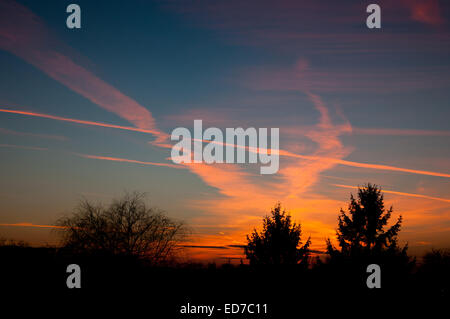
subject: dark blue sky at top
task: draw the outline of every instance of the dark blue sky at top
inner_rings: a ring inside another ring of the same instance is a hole
[[[161,7],[160,3],[154,3],[150,1],[77,1],[82,9],[82,30],[68,30],[65,25],[65,7],[70,1],[29,1],[24,3],[42,17],[59,38],[86,58],[82,60],[99,76],[148,108],[158,117],[158,115],[182,111],[185,104],[206,103],[212,99],[220,99],[224,95],[231,94],[230,90],[237,90],[236,86],[230,87],[222,77],[228,75],[227,71],[238,65],[256,64],[271,54],[257,53],[255,49],[231,46],[223,41],[211,30],[194,26],[177,14]]]
[[[331,49],[329,53],[315,54],[302,49],[302,45],[278,49],[263,45],[246,45],[244,41],[229,41],[238,31],[205,27],[204,16],[184,14],[182,10],[173,10],[165,1],[77,1],[82,9],[82,30],[70,30],[65,27],[66,5],[74,1],[22,1],[25,5],[42,18],[59,39],[81,56],[80,63],[108,82],[152,111],[155,117],[182,112],[188,108],[203,107],[223,107],[238,108],[252,107],[240,101],[248,96],[263,96],[268,92],[253,92],[237,84],[235,72],[250,67],[263,67],[267,65],[292,66],[299,57],[306,57],[313,66],[318,66],[323,70],[342,69],[351,74],[352,70],[361,69],[367,72],[382,68],[400,73],[416,65],[420,67],[449,65],[447,51],[427,53],[420,50],[420,44],[414,44],[414,38],[410,39],[409,51],[365,54],[342,53],[336,54]],[[423,92],[419,92],[420,97],[397,100],[395,96],[389,99],[365,92],[361,94],[353,93],[349,99],[371,103],[373,107],[364,107],[365,113],[359,114],[353,110],[355,120],[363,125],[376,126],[375,118],[380,119],[375,113],[400,108],[399,114],[405,115],[404,108],[413,109],[417,112],[423,111]],[[360,15],[363,22],[365,13],[356,11],[349,0],[337,12],[335,5],[323,10],[323,20],[299,22],[293,27],[289,26],[286,31],[294,30],[341,34],[351,32],[370,35],[362,22],[337,23],[326,18],[342,13]],[[411,32],[434,33],[430,28],[413,22],[398,24],[386,18],[381,32],[403,33],[409,38]],[[77,95],[70,92],[61,93],[55,88],[58,84],[53,83],[46,86],[55,99],[64,99],[58,94]],[[438,118],[427,124],[427,113],[420,114],[425,124],[445,128]],[[442,101],[441,94],[431,91],[425,93],[435,101]],[[329,93],[330,98],[337,96],[344,102],[349,94]],[[434,105],[439,111],[447,113],[445,105]],[[88,105],[82,112],[95,113],[95,109]],[[67,109],[67,116],[78,115],[70,112],[84,106]],[[393,125],[386,117],[381,125]],[[6,63],[24,64],[11,58]],[[240,31],[244,32],[252,28],[244,25]],[[448,49],[449,43],[441,43]],[[72,101],[81,98],[71,97]]]

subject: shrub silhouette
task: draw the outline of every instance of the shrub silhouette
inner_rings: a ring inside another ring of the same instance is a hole
[[[309,255],[310,238],[303,246],[301,240],[301,225],[292,222],[291,217],[285,210],[281,211],[281,204],[279,203],[271,210],[271,216],[266,216],[263,220],[263,229],[260,233],[255,229],[251,235],[247,235],[248,244],[245,248],[245,254],[251,265],[292,265],[298,264],[307,265],[308,253]]]
[[[94,205],[87,201],[81,202],[73,215],[60,219],[56,224],[61,227],[63,246],[75,252],[84,253],[99,253],[109,255],[115,255],[144,258],[154,264],[166,261],[173,253],[178,243],[186,233],[184,225],[165,216],[163,212],[152,208],[147,208],[143,200],[143,195],[139,193],[127,194],[122,199],[114,200],[110,206],[106,208],[101,205]]]
[[[422,286],[426,287],[427,290],[430,295],[441,296],[450,296],[450,249],[433,249],[425,254],[423,258],[423,263],[419,270],[419,276]]]

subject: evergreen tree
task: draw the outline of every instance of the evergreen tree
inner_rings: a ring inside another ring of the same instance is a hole
[[[392,207],[387,210],[385,209],[383,195],[378,187],[369,183],[367,186],[358,189],[358,198],[356,199],[351,195],[348,213],[341,209],[337,233],[337,237],[340,251],[332,246],[330,239],[327,240],[327,251],[331,256],[338,255],[353,257],[360,256],[391,255],[406,254],[407,246],[402,249],[399,248],[397,236],[402,222],[402,217],[400,216],[395,224],[385,231],[385,228],[393,211]]]
[[[281,204],[279,203],[271,210],[271,216],[266,216],[263,220],[263,229],[260,233],[255,229],[251,235],[247,237],[248,244],[245,248],[245,253],[251,265],[293,265],[298,264],[307,265],[307,260],[309,252],[310,238],[303,246],[301,240],[301,225],[292,222],[291,217],[285,210],[281,211]]]

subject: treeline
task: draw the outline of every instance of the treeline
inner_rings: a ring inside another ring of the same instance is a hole
[[[358,189],[356,197],[351,196],[348,208],[340,212],[337,219],[336,245],[330,238],[326,240],[326,258],[312,258],[311,238],[302,238],[301,225],[294,222],[289,214],[278,203],[264,219],[261,230],[255,230],[248,235],[244,253],[249,262],[238,265],[225,264],[220,266],[213,264],[199,266],[193,263],[181,264],[176,262],[177,250],[181,247],[180,243],[190,232],[184,223],[169,218],[163,211],[146,206],[141,194],[136,193],[128,194],[106,206],[83,202],[78,206],[73,214],[59,219],[56,223],[61,240],[61,247],[33,248],[23,243],[0,241],[0,270],[3,287],[42,289],[74,294],[67,286],[67,266],[73,264],[80,265],[82,291],[126,291],[131,295],[144,291],[146,295],[160,301],[162,305],[168,302],[175,304],[181,302],[186,298],[208,300],[220,302],[232,292],[232,301],[253,299],[256,303],[272,300],[276,305],[284,300],[295,305],[297,298],[323,298],[327,293],[341,298],[352,296],[357,299],[397,297],[445,299],[450,295],[450,252],[445,250],[434,250],[427,253],[420,264],[408,254],[408,246],[401,247],[398,243],[398,236],[401,229],[402,217],[391,223],[392,208],[385,209],[382,191],[375,185],[369,184]],[[367,284],[370,277],[375,272],[368,265],[378,265],[381,277],[374,281],[379,289]],[[171,295],[170,301],[159,299],[165,295]]]

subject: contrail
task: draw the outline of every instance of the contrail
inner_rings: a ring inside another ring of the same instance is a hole
[[[333,158],[297,154],[284,150],[279,150],[279,155],[283,156],[308,160],[327,161],[341,165],[347,166],[380,170],[394,171],[414,174],[450,178],[450,174],[437,172],[411,169],[379,164],[363,163]],[[24,115],[50,119],[86,125],[120,129],[125,130],[157,135],[162,133],[159,131],[136,128],[135,127],[123,126],[98,122],[81,120],[51,115],[33,112],[4,109],[0,109],[0,112],[7,113]],[[264,151],[266,154],[269,150],[260,148],[256,149],[238,145],[234,147],[243,147],[252,152],[257,152]],[[213,141],[204,141],[207,142],[211,142],[221,144],[225,146],[229,146],[226,143]],[[151,144],[163,147],[168,147],[170,145],[153,143]]]
[[[24,149],[29,150],[31,150],[44,151],[49,149],[45,148],[29,146],[16,145],[10,144],[0,144],[0,147],[11,148]]]
[[[450,199],[441,198],[418,194],[401,192],[396,191],[382,190],[382,192],[387,193],[405,196],[413,197],[422,198],[440,201],[446,202],[450,203]],[[354,186],[338,184],[330,184],[337,187],[353,189],[358,189],[358,187]]]
[[[123,162],[133,163],[137,164],[155,166],[161,166],[175,168],[180,169],[184,169],[184,167],[180,165],[164,163],[152,162],[148,162],[136,160],[122,158],[110,157],[102,156],[90,155],[86,154],[74,153],[76,155],[84,158],[95,159],[112,161]]]
[[[64,226],[44,225],[32,224],[33,223],[24,222],[23,223],[5,224],[7,223],[0,224],[0,226],[5,226],[22,227],[29,227],[46,228],[67,228]]]
[[[36,117],[51,119],[80,124],[94,126],[113,128],[124,130],[133,131],[150,134],[155,135],[160,134],[160,132],[155,130],[148,129],[144,129],[133,127],[127,126],[123,126],[98,122],[74,119],[51,115],[40,113],[24,111],[4,109],[0,109],[0,112],[16,114],[25,115]]]
[[[280,155],[284,156],[297,158],[309,160],[327,161],[346,166],[372,169],[381,170],[395,171],[408,173],[422,175],[434,176],[441,177],[450,178],[450,174],[430,171],[418,170],[398,167],[380,164],[363,163],[344,160],[340,159],[316,156],[303,155],[297,154],[287,151],[280,150]]]

